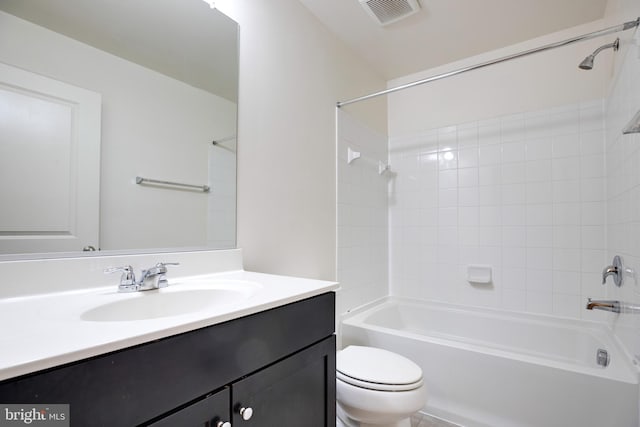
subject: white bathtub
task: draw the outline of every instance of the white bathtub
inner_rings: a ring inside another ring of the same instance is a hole
[[[387,349],[408,357],[420,365],[423,370],[428,392],[428,401],[424,412],[470,427],[634,427],[638,426],[638,372],[606,326],[597,323],[530,314],[464,307],[432,302],[420,302],[390,297],[350,313],[341,322],[342,345],[368,345]],[[610,364],[604,368],[596,363],[597,349],[605,349],[610,357]]]

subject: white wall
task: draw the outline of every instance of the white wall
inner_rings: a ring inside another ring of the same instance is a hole
[[[338,113],[337,167],[338,171],[338,280],[342,287],[337,293],[336,313],[341,314],[349,310],[388,294],[388,215],[387,188],[390,175],[386,173],[380,175],[378,161],[386,164],[388,159],[387,136],[368,127],[341,108]],[[348,148],[360,153],[360,158],[348,163]]]
[[[605,261],[605,243],[603,98],[613,69],[612,51],[601,52],[592,71],[579,70],[577,64],[598,45],[612,41],[610,36],[503,63],[391,95],[389,102],[390,163],[398,176],[390,190],[391,290],[393,294],[579,318],[602,318],[601,314],[584,311],[583,302],[587,297],[601,294],[598,275]],[[603,28],[609,24],[600,21],[522,43],[392,82],[390,86],[510,54]],[[493,266],[493,280],[490,286],[472,285],[464,278],[468,264],[488,264]]]
[[[621,48],[616,60],[616,73],[610,92],[606,100],[606,164],[607,175],[606,184],[607,208],[607,264],[610,264],[614,255],[621,255],[626,268],[630,269],[624,280],[622,287],[616,288],[611,279],[601,293],[604,297],[632,304],[640,304],[640,223],[640,134],[623,135],[621,131],[640,108],[640,32],[636,30],[621,35]],[[636,362],[640,363],[640,318],[637,314],[623,313],[619,315],[610,314],[607,319]],[[625,1],[610,2],[609,12],[617,15],[636,16],[640,15],[640,3]]]
[[[202,184],[208,183],[208,157],[209,143],[213,138],[234,134],[236,130],[227,123],[235,123],[236,105],[224,99],[55,33],[4,13],[0,13],[0,61],[97,92],[102,95],[101,190],[101,249],[111,249],[204,246],[207,238],[207,196],[201,193],[170,190],[138,186],[133,182],[136,175],[163,180]]]
[[[588,72],[578,70],[577,65],[598,46],[612,41],[616,36],[609,36],[583,42],[501,63],[416,87],[389,95],[389,132],[391,137],[406,136],[428,129],[515,113],[540,110],[557,106],[577,103],[604,97],[613,66],[611,50],[601,53],[596,60],[596,67]],[[483,54],[443,66],[390,81],[389,87],[421,79],[552,43],[606,27],[608,23],[597,21]]]
[[[593,290],[600,292],[599,275],[604,262],[604,177],[602,100],[502,116],[429,130],[409,138],[392,138],[391,163],[398,176],[390,190],[391,292],[397,295],[579,318],[594,314],[584,310],[584,302]],[[466,280],[467,265],[486,264],[492,266],[491,284],[473,285]]]
[[[216,6],[240,24],[240,76],[238,158],[238,246],[243,249],[246,269],[334,280],[336,274],[336,222],[335,105],[337,101],[384,88],[384,81],[373,73],[340,42],[297,0],[250,1],[246,0],[218,0]],[[383,125],[386,103],[380,102],[360,107],[364,114]]]

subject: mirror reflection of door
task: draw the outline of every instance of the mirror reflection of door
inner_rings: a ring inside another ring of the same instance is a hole
[[[98,247],[100,148],[100,124],[101,98],[99,94],[11,66],[0,63],[0,201],[0,254],[9,253],[78,251],[89,246]]]

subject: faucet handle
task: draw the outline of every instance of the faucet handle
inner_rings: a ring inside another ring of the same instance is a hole
[[[602,284],[605,285],[608,276],[613,276],[614,283],[619,287],[622,286],[624,269],[621,257],[617,255],[614,256],[612,265],[608,266],[603,269],[602,276]]]
[[[163,262],[158,262],[155,266],[149,269],[148,271],[153,274],[163,274],[167,273],[167,269],[166,266],[171,265],[175,266],[180,265],[180,263],[174,262],[167,262],[169,263]]]
[[[156,264],[156,267],[164,267],[170,265],[177,266],[181,264],[178,262],[160,262]]]
[[[133,269],[130,265],[127,265],[119,267],[111,267],[104,270],[104,274],[111,274],[117,272],[122,272],[120,281],[120,285],[131,285],[135,284],[135,275]]]

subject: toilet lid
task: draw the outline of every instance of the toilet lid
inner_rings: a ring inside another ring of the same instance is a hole
[[[407,390],[414,389],[422,385],[422,369],[412,361],[395,353],[383,349],[361,346],[349,346],[338,352],[336,358],[337,378],[357,386],[379,390]]]

